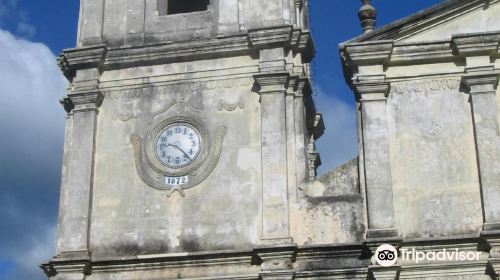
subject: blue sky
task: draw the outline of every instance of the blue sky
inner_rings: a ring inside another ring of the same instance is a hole
[[[0,96],[0,106],[0,130],[3,134],[0,138],[0,280],[45,279],[36,265],[54,255],[59,186],[64,130],[64,113],[57,100],[65,94],[66,83],[55,64],[55,57],[61,50],[75,46],[79,0],[0,0]],[[323,173],[356,156],[357,152],[353,95],[345,84],[341,68],[337,47],[339,43],[359,35],[361,31],[357,17],[360,1],[354,0],[311,0],[312,27],[317,53],[314,65],[316,96],[319,110],[323,112],[327,131],[318,144],[323,161],[319,172]],[[379,13],[378,26],[391,22],[439,2],[439,0],[373,0]]]

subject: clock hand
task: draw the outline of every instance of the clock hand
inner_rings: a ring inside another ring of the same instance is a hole
[[[177,149],[183,153],[189,160],[192,160],[187,153],[178,146],[173,144],[169,144],[166,146],[171,146]]]

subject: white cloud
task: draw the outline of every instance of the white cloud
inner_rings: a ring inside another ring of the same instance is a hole
[[[348,161],[358,155],[355,104],[349,104],[336,97],[333,92],[327,94],[320,86],[316,86],[318,94],[315,98],[316,107],[323,115],[325,126],[325,133],[316,143],[322,159],[322,164],[318,170],[319,174],[323,174]]]
[[[56,65],[55,57],[45,45],[18,38],[6,31],[0,29],[0,131],[2,135],[0,139],[0,213],[4,213],[0,230],[0,260],[6,260],[14,264],[6,279],[44,279],[43,273],[38,267],[39,263],[48,259],[54,255],[55,230],[60,170],[60,164],[62,157],[62,145],[64,134],[64,113],[57,100],[64,95],[67,84]]]

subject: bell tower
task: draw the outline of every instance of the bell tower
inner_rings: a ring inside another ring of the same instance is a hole
[[[256,279],[293,279],[292,263],[301,234],[296,216],[301,193],[300,184],[314,179],[320,159],[313,143],[324,133],[321,114],[317,113],[311,96],[310,63],[314,56],[314,48],[309,30],[307,0],[81,0],[77,47],[65,50],[59,57],[59,64],[70,84],[67,95],[61,101],[67,116],[57,247],[57,256],[42,266],[50,279]]]

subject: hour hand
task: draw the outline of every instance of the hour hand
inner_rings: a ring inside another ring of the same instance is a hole
[[[166,146],[171,146],[177,149],[183,153],[189,160],[192,160],[190,156],[183,150],[177,145],[173,144],[169,144]]]

